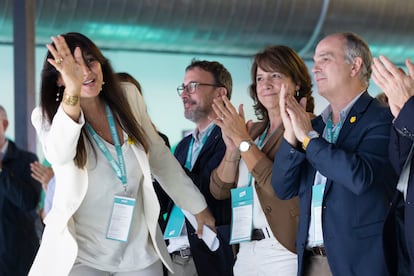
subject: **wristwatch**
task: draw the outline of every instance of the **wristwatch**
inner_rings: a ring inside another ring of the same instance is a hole
[[[240,152],[247,152],[250,148],[253,144],[254,146],[254,142],[250,140],[244,140],[240,143],[239,148]]]
[[[314,130],[312,130],[307,133],[307,134],[304,138],[303,143],[302,141],[302,146],[303,150],[307,150],[306,149],[311,139],[318,138],[320,136],[319,133]]]

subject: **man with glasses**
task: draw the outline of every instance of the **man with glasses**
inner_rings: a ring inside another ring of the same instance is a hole
[[[231,202],[227,200],[217,200],[211,195],[209,187],[211,172],[220,164],[225,152],[225,146],[220,129],[211,120],[221,116],[212,110],[213,99],[226,95],[230,99],[232,88],[232,79],[230,74],[224,66],[218,62],[193,60],[186,69],[183,84],[178,87],[177,91],[183,102],[184,108],[184,117],[196,124],[194,131],[180,141],[175,150],[174,154],[186,172],[205,197],[209,208],[215,219],[217,236],[220,242],[220,247],[213,252],[202,240],[198,238],[192,225],[185,219],[184,227],[180,228],[181,236],[174,238],[170,238],[168,249],[172,257],[175,275],[232,275],[233,255],[229,240],[229,233],[231,217]],[[171,222],[179,220],[180,216],[175,215],[174,206],[170,212],[167,231]]]

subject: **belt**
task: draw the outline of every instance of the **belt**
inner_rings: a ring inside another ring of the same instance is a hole
[[[177,255],[183,258],[188,258],[193,255],[191,253],[190,247],[185,247],[187,248],[182,248],[178,250],[171,253],[173,255]]]
[[[306,249],[314,256],[326,256],[326,254],[325,247],[314,247]]]
[[[252,230],[251,239],[253,241],[258,241],[262,240],[266,238],[270,238],[271,237],[269,231],[267,227],[266,227],[262,229],[254,229]]]

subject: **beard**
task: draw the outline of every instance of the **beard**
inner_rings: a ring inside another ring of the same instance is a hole
[[[185,109],[184,114],[185,118],[193,122],[197,123],[200,119],[204,119],[209,116],[209,115],[211,112],[211,104],[206,107],[205,105],[201,105],[194,102],[191,102],[192,106],[189,107],[191,108]]]

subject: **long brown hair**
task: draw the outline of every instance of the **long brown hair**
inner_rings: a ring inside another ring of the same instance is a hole
[[[123,92],[119,82],[108,59],[107,60],[97,46],[87,37],[79,33],[70,32],[62,35],[64,38],[72,54],[77,46],[82,50],[83,57],[87,56],[91,56],[99,62],[101,66],[105,83],[98,97],[109,106],[113,113],[115,118],[120,124],[123,130],[127,133],[130,138],[139,143],[144,147],[145,151],[148,151],[148,146],[147,137],[144,131],[138,123],[133,114],[130,106]],[[50,124],[55,115],[60,104],[64,88],[57,85],[59,73],[47,60],[49,58],[54,58],[48,50],[41,74],[41,87],[40,92],[41,98],[40,103],[44,117]],[[85,142],[91,143],[90,138],[84,126],[77,145],[77,152],[74,161],[79,168],[83,168],[86,164],[87,156]],[[86,141],[83,137],[87,137]]]
[[[249,88],[250,95],[254,102],[253,108],[254,108],[256,116],[261,120],[269,120],[266,108],[262,105],[258,99],[256,87],[257,87],[256,75],[258,67],[259,67],[268,72],[277,71],[291,78],[294,83],[300,86],[296,99],[299,101],[301,97],[307,97],[307,102],[306,111],[312,113],[314,110],[314,99],[312,95],[312,81],[307,66],[297,53],[292,49],[283,45],[273,45],[275,46],[270,46],[259,52],[255,55],[251,69],[251,75],[252,83]]]

